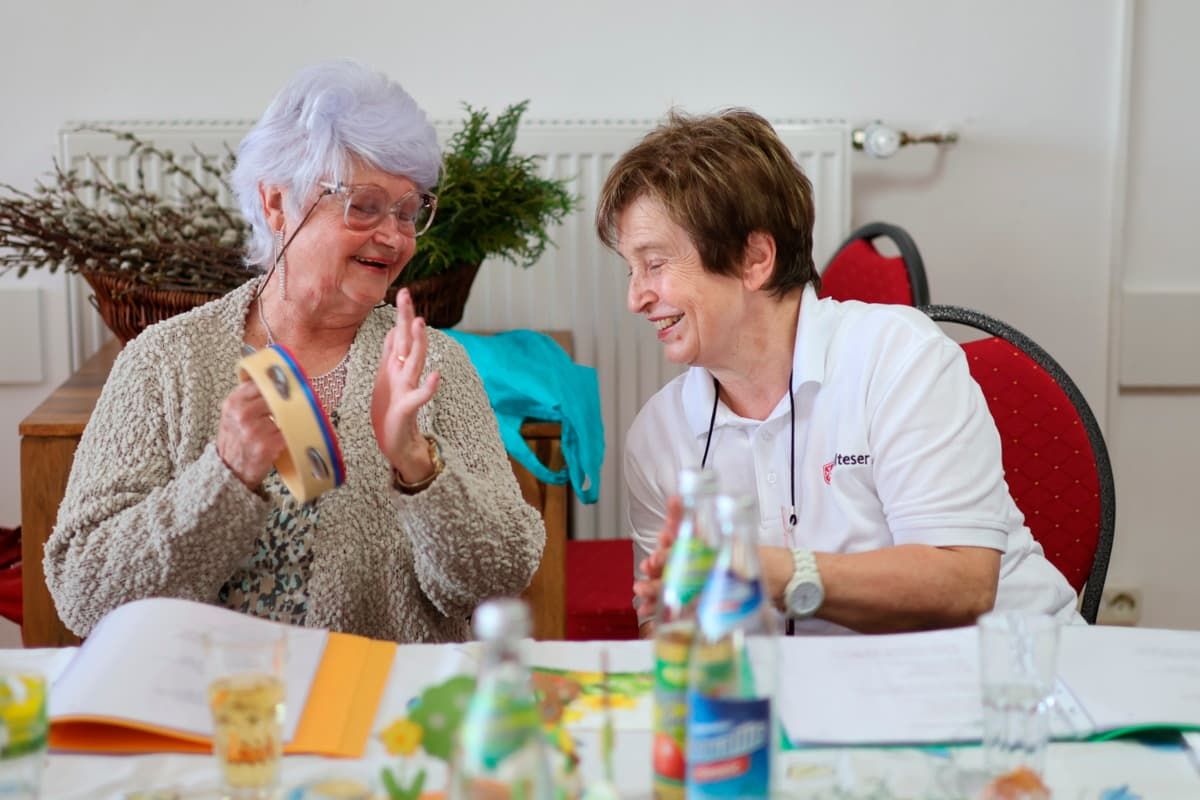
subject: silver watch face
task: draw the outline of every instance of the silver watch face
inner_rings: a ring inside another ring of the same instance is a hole
[[[794,617],[810,617],[817,611],[823,600],[823,589],[818,583],[805,581],[798,584],[793,590],[788,598],[788,610],[790,615]]]

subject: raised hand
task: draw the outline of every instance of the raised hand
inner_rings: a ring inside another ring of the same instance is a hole
[[[257,490],[271,469],[274,461],[285,448],[284,437],[271,417],[268,405],[255,384],[247,378],[223,400],[216,444],[218,455],[228,468],[251,490]]]
[[[396,296],[396,322],[385,341],[377,372],[371,405],[371,420],[379,448],[404,482],[415,483],[429,476],[434,468],[426,441],[417,424],[417,411],[435,395],[439,380],[438,371],[432,371],[422,380],[428,348],[428,337],[424,320],[416,315],[408,289],[401,289]]]

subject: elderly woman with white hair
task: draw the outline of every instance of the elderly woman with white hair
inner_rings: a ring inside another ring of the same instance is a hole
[[[147,329],[121,352],[78,449],[56,527],[46,546],[44,570],[61,619],[78,635],[86,635],[106,612],[133,599],[165,595],[215,604],[279,621],[400,641],[465,640],[468,616],[482,598],[520,593],[539,564],[545,533],[540,517],[523,499],[507,461],[481,382],[460,346],[415,315],[410,296],[401,290],[394,309],[383,304],[386,291],[412,257],[418,237],[432,221],[440,157],[434,130],[415,102],[398,84],[351,61],[335,61],[304,69],[278,94],[239,148],[233,188],[253,230],[247,261],[261,273],[224,297]],[[302,367],[341,444],[346,482],[309,503],[298,502],[272,467],[286,443],[254,381],[238,381],[236,367],[245,350],[283,343]]]

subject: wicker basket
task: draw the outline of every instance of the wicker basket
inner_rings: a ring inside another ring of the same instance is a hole
[[[150,325],[208,302],[221,296],[217,293],[151,288],[124,277],[108,273],[86,272],[82,274],[94,291],[90,300],[100,314],[106,324],[123,344],[128,342]]]
[[[429,326],[439,328],[451,328],[461,321],[473,282],[480,267],[478,263],[460,265],[443,274],[419,279],[403,285],[409,290],[413,298],[416,313],[424,318]],[[396,291],[394,286],[388,289],[387,302],[394,304]]]
[[[201,305],[221,296],[217,293],[153,288],[110,273],[84,272],[83,276],[94,291],[91,300],[106,324],[124,345],[148,326]],[[412,295],[416,312],[432,327],[449,328],[460,322],[479,264],[464,264],[444,274],[416,280],[406,285]],[[394,304],[396,288],[392,286],[387,293],[387,301]]]

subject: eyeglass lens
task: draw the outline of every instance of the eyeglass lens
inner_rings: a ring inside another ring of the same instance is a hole
[[[345,197],[345,223],[350,229],[362,231],[373,228],[380,224],[390,211],[402,230],[418,235],[424,232],[432,221],[434,203],[430,195],[417,191],[408,192],[397,203],[390,205],[389,193],[381,187],[364,186],[351,188]]]

